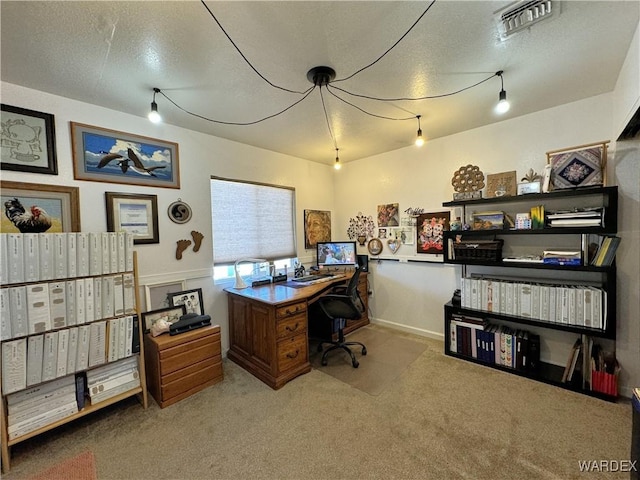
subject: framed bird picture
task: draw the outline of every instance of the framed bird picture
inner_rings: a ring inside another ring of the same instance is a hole
[[[178,144],[157,139],[71,122],[71,129],[74,175],[74,179],[102,182],[180,189]]]
[[[4,211],[0,225],[0,232],[5,233],[50,233],[77,232],[81,231],[79,199],[79,188],[55,185],[35,184],[18,182],[0,181],[1,199]]]

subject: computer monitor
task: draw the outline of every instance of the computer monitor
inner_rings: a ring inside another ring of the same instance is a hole
[[[317,242],[317,264],[319,267],[328,266],[357,266],[356,242],[344,241],[342,242]]]

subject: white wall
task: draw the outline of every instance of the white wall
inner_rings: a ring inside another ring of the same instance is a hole
[[[213,285],[211,272],[213,263],[210,196],[210,176],[216,176],[290,186],[296,189],[298,251],[302,260],[308,263],[311,259],[304,250],[303,209],[334,210],[333,176],[334,170],[330,167],[165,124],[153,125],[146,119],[3,82],[1,86],[3,103],[53,114],[55,118],[58,176],[7,171],[2,170],[2,180],[44,184],[54,184],[80,187],[81,231],[106,231],[105,192],[138,193],[158,195],[159,244],[137,246],[141,298],[144,305],[144,284],[186,279],[188,288],[203,288],[205,313],[212,315],[213,322],[221,326],[223,351],[228,349],[228,325],[226,295],[221,289],[227,285]],[[69,125],[72,121],[179,143],[181,190],[74,180],[72,162]],[[167,207],[179,198],[188,203],[193,209],[193,220],[181,225],[173,223],[167,216]],[[196,230],[204,234],[205,238],[198,254],[187,249],[180,261],[175,259],[176,242],[181,239],[191,239],[191,230]],[[264,213],[268,216],[268,205]]]
[[[454,192],[451,182],[454,173],[461,165],[478,165],[485,175],[516,169],[518,180],[531,168],[541,173],[546,163],[545,151],[612,139],[612,94],[606,94],[427,142],[421,149],[410,147],[346,164],[336,180],[336,205],[347,206],[339,209],[338,223],[345,229],[349,219],[360,211],[375,217],[376,205],[399,202],[401,212],[409,207],[420,207],[430,211],[442,210],[442,202],[451,200]],[[392,263],[383,261],[372,265],[374,294],[370,301],[371,315],[375,322],[394,325],[399,324],[416,333],[443,338],[443,304],[450,300],[453,290],[459,287],[460,267],[423,263]],[[621,335],[629,331],[629,325],[637,325],[637,317],[619,315],[617,352],[626,371],[621,382],[626,386],[640,384],[637,359],[638,339],[632,337],[628,343]],[[543,330],[542,357],[554,363],[563,364],[576,335]],[[611,153],[614,158],[608,166],[609,184],[632,183],[638,184],[638,163],[628,165],[625,179],[619,179],[613,144]],[[638,235],[628,230],[630,223],[625,214],[620,214],[620,234],[628,249],[637,251]],[[620,262],[619,286],[629,276],[637,278],[637,271],[628,270],[627,264]],[[631,307],[626,304],[629,297],[619,296],[619,312],[627,312]],[[517,111],[517,99],[513,100],[512,111]],[[398,253],[415,248],[403,246]],[[621,195],[626,195],[626,187],[621,189]],[[563,342],[570,342],[564,351]]]

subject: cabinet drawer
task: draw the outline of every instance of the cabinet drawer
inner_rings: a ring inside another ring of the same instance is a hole
[[[281,307],[276,309],[276,318],[283,318],[301,313],[306,311],[306,302],[300,302]]]
[[[212,351],[218,350],[214,353],[220,353],[220,343],[215,341],[217,338],[219,341],[219,337],[215,335],[211,335],[189,342],[184,343],[170,348],[161,349],[159,353],[160,359],[161,361],[166,360],[173,356],[179,356],[201,347],[208,346],[213,349]]]
[[[221,356],[213,356],[215,357],[208,358],[202,361],[188,366],[184,368],[168,374],[163,375],[161,379],[161,385],[165,386],[171,383],[179,380],[187,376],[197,372],[218,363],[221,363]]]
[[[279,339],[284,338],[302,333],[306,330],[306,314],[302,314],[286,318],[277,322],[277,338]]]
[[[176,396],[186,392],[218,377],[222,376],[222,363],[216,363],[184,376],[177,380],[162,386],[161,389],[162,400],[166,401]]]
[[[194,349],[190,349],[178,355],[174,355],[160,361],[160,370],[163,376],[199,362],[217,355],[220,351],[219,345],[208,344]]]
[[[290,369],[307,362],[308,356],[308,343],[306,334],[302,334],[289,339],[281,340],[277,345],[277,353],[278,371],[283,372]]]

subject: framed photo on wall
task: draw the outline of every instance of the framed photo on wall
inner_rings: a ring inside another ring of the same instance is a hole
[[[177,143],[71,122],[71,132],[74,174],[74,179],[125,184],[171,188],[180,189],[178,149]]]
[[[327,242],[331,241],[331,211],[311,210],[304,210],[304,223],[305,245],[305,249],[312,249],[316,247],[317,242]]]
[[[81,230],[80,220],[79,189],[75,187],[4,181],[0,181],[1,199],[5,212],[2,216],[0,227],[1,233],[28,233],[45,232],[50,233],[77,232]],[[29,212],[31,220],[25,223],[19,220],[19,214]]]
[[[125,231],[134,235],[134,244],[150,244],[159,243],[159,235],[157,201],[157,195],[127,194],[112,192],[105,192],[107,219],[107,230],[111,232],[118,231]]]
[[[55,134],[55,125],[54,116],[50,114],[7,105],[1,103],[1,116],[2,136],[0,162],[1,169],[14,171],[58,175],[57,166]]]

